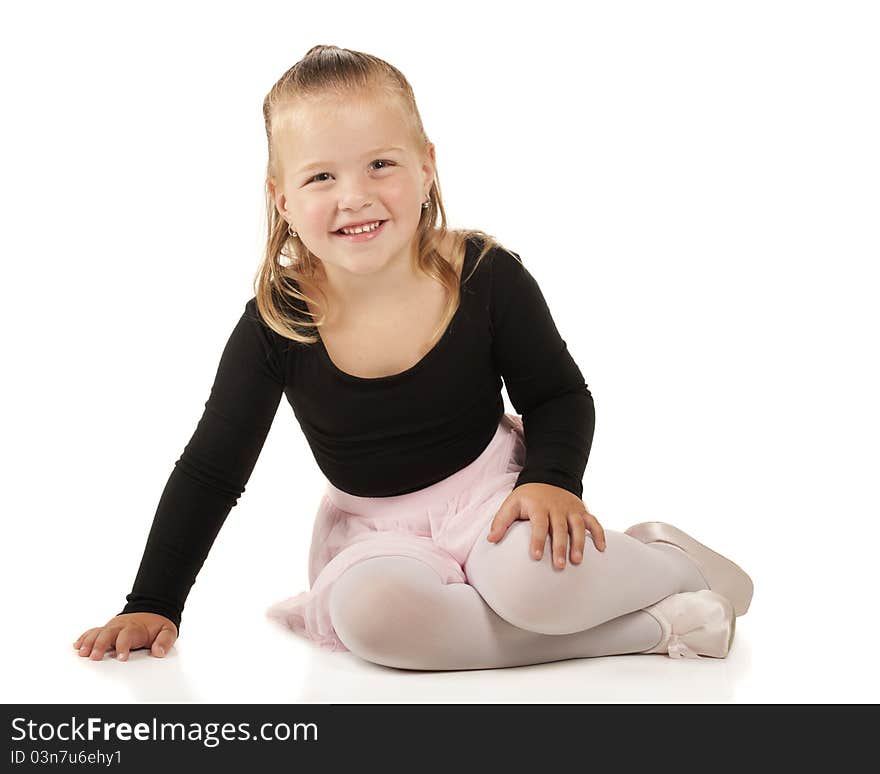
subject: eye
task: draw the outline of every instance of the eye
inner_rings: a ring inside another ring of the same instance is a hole
[[[323,172],[325,173],[320,173],[314,176],[307,181],[307,185],[313,182],[325,182],[322,180],[316,180],[324,175],[329,175],[329,173]],[[396,166],[395,162],[388,160],[375,160],[370,164],[383,164],[392,166]]]
[[[375,164],[378,163],[387,164],[392,166],[396,165],[392,161],[388,160],[377,160],[371,163]]]

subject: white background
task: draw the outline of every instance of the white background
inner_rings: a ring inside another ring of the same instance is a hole
[[[2,562],[6,651],[0,675],[3,702],[193,702],[598,701],[877,702],[878,454],[877,262],[880,257],[879,11],[872,2],[756,2],[332,3],[28,3],[5,10],[0,34],[4,103],[2,155],[4,392]],[[597,422],[583,498],[608,531],[655,519],[672,522],[743,566],[755,580],[755,595],[728,659],[693,662],[629,655],[499,670],[440,673],[403,672],[321,650],[263,617],[267,605],[307,588],[306,561],[313,516],[325,482],[284,399],[258,464],[189,596],[177,645],[164,661],[136,651],[128,663],[79,659],[71,644],[80,633],[118,613],[131,586],[161,491],[204,407],[222,349],[248,298],[265,237],[263,97],[278,77],[317,42],[373,52],[401,69],[412,84],[436,157],[450,227],[481,227],[520,255],[540,286],[595,399]]]

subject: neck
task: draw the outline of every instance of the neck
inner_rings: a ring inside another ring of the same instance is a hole
[[[354,317],[360,314],[369,314],[378,309],[391,309],[399,306],[414,295],[414,291],[426,280],[431,279],[416,269],[417,263],[414,248],[409,254],[401,253],[380,270],[364,275],[353,273],[332,265],[323,264],[324,277],[320,283],[321,288],[327,296],[330,306],[327,322],[337,321],[344,313],[345,317]]]

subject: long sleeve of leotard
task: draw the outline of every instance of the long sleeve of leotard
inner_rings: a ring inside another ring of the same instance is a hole
[[[492,264],[491,324],[493,356],[513,406],[522,415],[526,453],[524,467],[517,479],[516,486],[534,482],[551,484],[566,489],[581,498],[583,489],[582,480],[593,439],[595,416],[593,399],[580,370],[559,333],[537,282],[521,263],[518,254],[498,249]]]
[[[159,501],[138,572],[122,613],[153,612],[168,617],[179,627],[185,600],[227,516],[242,494],[264,444],[283,394],[284,368],[279,346],[259,317],[255,299],[251,299],[225,345],[202,417],[172,471]]]

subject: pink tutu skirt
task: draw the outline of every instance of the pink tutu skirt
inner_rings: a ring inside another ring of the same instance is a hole
[[[330,651],[348,651],[333,629],[329,612],[329,594],[334,583],[346,569],[361,561],[377,556],[407,556],[422,560],[436,571],[444,584],[467,582],[464,566],[472,548],[483,530],[494,518],[501,505],[512,490],[524,464],[525,450],[522,420],[518,415],[504,413],[501,418],[493,439],[473,462],[443,480],[415,492],[389,497],[361,497],[345,493],[329,483],[319,506],[313,530],[309,558],[309,590],[274,604],[265,612],[268,616]]]

